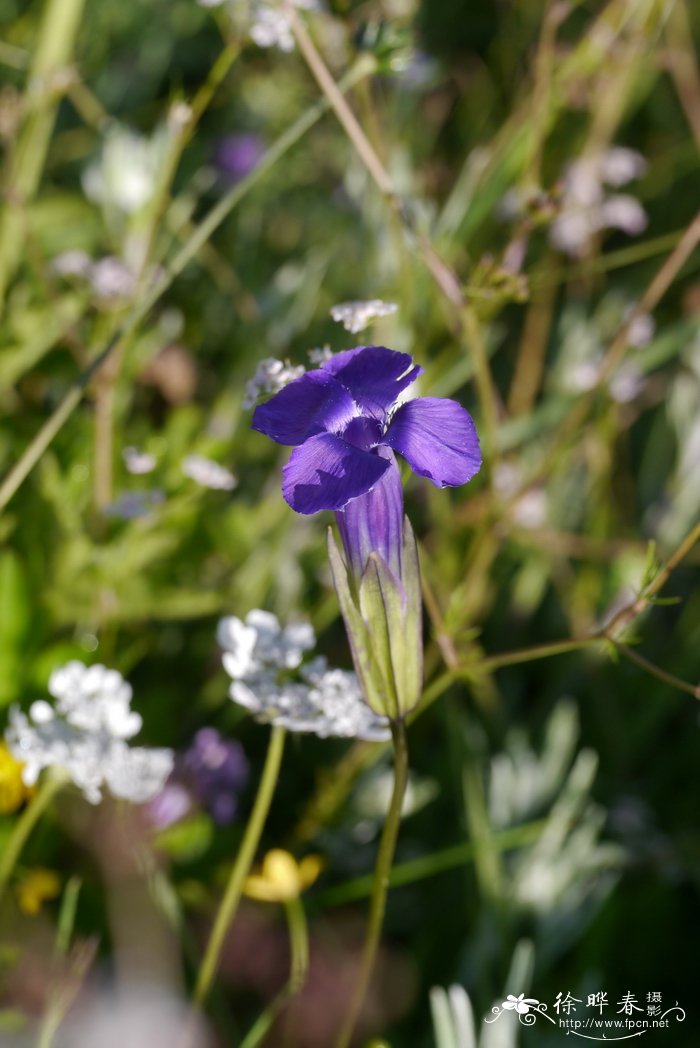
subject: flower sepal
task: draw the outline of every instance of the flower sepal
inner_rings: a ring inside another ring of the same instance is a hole
[[[335,587],[350,643],[355,670],[368,705],[377,713],[395,720],[401,719],[417,705],[421,694],[423,665],[421,594],[417,548],[410,522],[404,517],[401,557],[401,579],[391,570],[384,559],[375,551],[369,556],[359,581],[347,567],[338,549],[330,528],[328,542],[329,556]]]

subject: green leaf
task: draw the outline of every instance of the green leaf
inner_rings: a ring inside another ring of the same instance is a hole
[[[27,579],[23,564],[17,554],[9,550],[0,553],[0,705],[5,705],[13,701],[19,693],[23,676],[24,665],[23,648],[31,627],[31,604]]]

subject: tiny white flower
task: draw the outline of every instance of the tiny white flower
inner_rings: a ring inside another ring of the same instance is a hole
[[[182,461],[182,470],[185,475],[201,486],[214,490],[233,490],[237,485],[237,479],[229,470],[212,460],[198,454],[190,454]]]
[[[375,319],[396,313],[398,308],[397,304],[385,302],[379,299],[363,301],[351,301],[338,304],[332,307],[330,312],[333,320],[342,324],[346,330],[352,333],[358,333],[371,324]]]
[[[618,187],[642,176],[647,171],[647,163],[644,157],[637,151],[626,147],[614,146],[603,152],[600,162],[602,180],[611,186]]]
[[[288,361],[284,361],[274,358],[267,358],[259,363],[252,378],[247,382],[242,405],[245,410],[253,408],[261,397],[274,395],[291,382],[303,375],[305,371],[304,366],[293,366]]]
[[[136,280],[134,275],[128,267],[118,258],[114,256],[107,256],[92,265],[89,275],[90,282],[96,297],[106,302],[131,298],[136,288]]]
[[[328,345],[310,349],[307,354],[310,362],[319,367],[333,358],[334,354]]]
[[[303,666],[303,655],[315,645],[315,638],[311,626],[304,622],[283,627],[272,613],[257,609],[250,612],[244,622],[232,615],[220,621],[217,632],[218,641],[224,650],[222,659],[225,670],[232,679],[230,697],[263,721],[276,724],[296,732],[310,732],[324,738],[330,736],[363,738],[372,741],[386,741],[390,736],[387,719],[376,715],[364,702],[355,673],[327,668],[325,659],[317,658]]]
[[[123,126],[112,124],[104,139],[99,157],[84,171],[82,180],[84,190],[89,199],[109,209],[116,209],[126,214],[132,214],[148,203],[156,189],[160,170],[167,146],[168,129],[161,127],[149,137],[141,135]]]
[[[150,473],[156,468],[157,462],[156,458],[152,454],[140,451],[136,447],[128,446],[123,449],[122,454],[122,458],[128,472],[134,475],[141,475]]]
[[[27,785],[33,785],[44,768],[57,767],[65,770],[91,803],[99,803],[104,785],[116,796],[139,803],[149,800],[161,790],[173,766],[174,756],[171,750],[131,747],[127,741],[141,729],[141,716],[131,709],[132,689],[118,672],[98,664],[88,667],[76,660],[56,669],[50,676],[48,690],[56,700],[55,709],[44,699],[31,704],[28,717],[16,707],[11,708],[6,740],[16,757],[24,763],[23,778]]]
[[[64,277],[71,277],[75,276],[80,277],[87,278],[91,272],[92,261],[88,255],[82,250],[70,250],[60,254],[53,259],[51,263],[51,269],[58,275]]]

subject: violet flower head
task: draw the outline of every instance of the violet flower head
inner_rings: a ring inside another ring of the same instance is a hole
[[[423,371],[409,355],[375,345],[341,352],[286,386],[254,412],[253,428],[294,449],[283,473],[282,495],[294,510],[305,515],[334,509],[345,553],[344,563],[330,534],[329,551],[334,582],[350,643],[357,676],[368,705],[379,715],[399,719],[418,703],[422,680],[421,588],[416,543],[403,509],[403,490],[395,453],[402,455],[416,473],[431,480],[438,487],[462,485],[480,470],[481,456],[475,425],[466,410],[453,400],[429,397],[405,400],[407,389]]]
[[[283,494],[292,509],[308,515],[323,510],[341,510],[354,499],[371,491],[380,480],[398,469],[392,452],[401,453],[416,474],[427,477],[438,487],[466,484],[480,470],[481,458],[476,428],[468,412],[453,400],[427,397],[399,403],[399,398],[423,371],[409,355],[374,345],[343,351],[282,389],[276,396],[255,410],[252,427],[279,443],[296,447],[284,472]]]
[[[225,739],[215,728],[205,727],[196,733],[192,744],[183,756],[180,770],[182,779],[191,786],[193,792],[218,825],[230,823],[236,815],[238,794],[246,784],[249,773],[249,765],[241,745],[237,741]]]
[[[252,133],[235,133],[223,137],[219,142],[214,153],[214,164],[222,176],[228,181],[234,183],[243,179],[256,167],[265,150],[265,145],[260,136]]]

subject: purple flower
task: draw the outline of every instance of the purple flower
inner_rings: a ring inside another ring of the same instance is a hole
[[[237,795],[246,783],[250,767],[239,742],[225,739],[215,728],[205,727],[197,732],[191,745],[182,758],[181,776],[218,824],[223,825],[232,821],[237,810]]]
[[[344,563],[329,533],[329,553],[334,582],[349,639],[357,676],[368,704],[379,715],[399,719],[418,703],[422,681],[422,636],[420,576],[415,538],[403,511],[403,490],[395,452],[401,453],[415,472],[440,487],[464,484],[478,472],[482,461],[475,425],[466,410],[452,400],[428,397],[401,402],[402,395],[422,372],[409,355],[376,346],[354,348],[338,354],[284,387],[253,414],[253,428],[294,449],[283,473],[282,495],[294,510],[305,515],[334,509],[345,552]]]
[[[291,507],[301,514],[312,514],[322,510],[342,510],[355,499],[375,489],[383,477],[387,485],[396,484],[391,475],[399,472],[392,452],[401,453],[416,474],[429,478],[438,487],[462,485],[471,479],[480,469],[481,457],[475,425],[467,411],[453,400],[427,397],[396,404],[400,395],[423,371],[409,355],[378,346],[356,348],[340,353],[288,385],[254,412],[252,427],[282,444],[295,446],[283,476],[283,495]],[[393,497],[387,494],[387,508]]]
[[[257,165],[265,150],[264,142],[259,136],[252,133],[236,133],[223,137],[217,147],[214,154],[214,163],[216,167],[225,178],[232,182],[238,182],[249,174]]]

